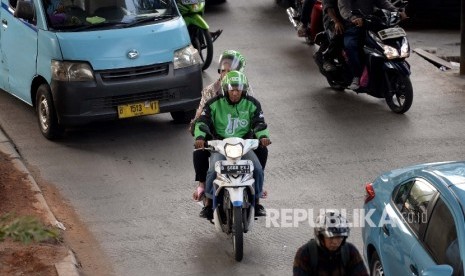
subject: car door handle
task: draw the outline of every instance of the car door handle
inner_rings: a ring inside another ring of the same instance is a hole
[[[390,235],[390,232],[386,224],[385,223],[382,227],[383,232],[388,236]]]
[[[7,20],[6,19],[2,19],[2,24],[7,25],[8,25]]]
[[[410,268],[411,272],[415,275],[419,275],[418,272],[418,270],[416,266],[412,264],[411,263]]]

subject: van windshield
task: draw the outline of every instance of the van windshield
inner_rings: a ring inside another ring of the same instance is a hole
[[[42,0],[48,23],[50,28],[56,30],[78,31],[91,29],[114,28],[133,26],[140,24],[151,24],[153,21],[166,20],[179,15],[173,0]]]

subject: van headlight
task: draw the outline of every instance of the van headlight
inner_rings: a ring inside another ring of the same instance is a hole
[[[199,64],[202,62],[199,54],[197,50],[191,45],[188,46],[174,52],[174,59],[173,61],[174,65],[174,69],[178,69],[182,68]]]
[[[51,65],[52,79],[60,81],[94,81],[94,76],[93,71],[88,63],[76,62],[72,62],[60,61],[52,60]]]

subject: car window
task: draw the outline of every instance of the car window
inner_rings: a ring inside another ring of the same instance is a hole
[[[412,184],[411,182],[403,185],[410,185],[411,187],[407,195],[398,193],[399,204],[398,207],[403,217],[404,221],[411,227],[414,232],[418,235],[420,231],[420,226],[427,223],[428,219],[428,207],[429,203],[436,193],[436,189],[428,183],[423,181],[417,180]],[[405,201],[401,204],[403,197],[405,197]],[[408,187],[404,187],[406,192]]]
[[[394,198],[394,202],[398,210],[401,211],[403,208],[403,206],[409,194],[411,188],[414,182],[415,181],[410,181],[410,182],[400,185],[394,193],[395,197]]]
[[[429,223],[426,229],[424,242],[427,247],[438,264],[448,264],[452,266],[454,270],[454,275],[461,275],[459,267],[461,266],[460,255],[457,238],[456,226],[450,211],[440,196],[431,214]]]

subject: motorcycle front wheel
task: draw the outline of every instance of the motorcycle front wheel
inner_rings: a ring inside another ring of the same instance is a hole
[[[410,78],[399,73],[392,73],[388,75],[388,80],[390,84],[391,90],[386,92],[385,97],[386,102],[390,109],[395,113],[402,114],[408,111],[412,104],[413,100],[413,90]]]
[[[233,214],[232,233],[233,247],[233,251],[235,258],[236,261],[241,261],[243,258],[243,224],[242,211],[242,207],[237,207],[237,206],[233,208]]]
[[[208,29],[202,29],[192,24],[189,29],[191,40],[193,47],[197,49],[203,63],[202,66],[202,70],[206,70],[210,65],[212,61],[213,55],[213,43],[212,38]]]

